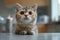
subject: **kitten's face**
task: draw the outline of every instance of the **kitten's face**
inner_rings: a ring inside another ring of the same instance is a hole
[[[21,7],[21,5],[19,6],[18,4],[16,10],[17,10],[16,13],[16,18],[17,22],[29,23],[35,21],[37,16],[36,9],[37,11],[36,7],[31,8],[33,7]]]

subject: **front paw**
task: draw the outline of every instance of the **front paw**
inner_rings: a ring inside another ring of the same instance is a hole
[[[17,35],[19,35],[19,31],[17,31],[13,32]]]
[[[28,33],[26,31],[22,31],[18,33],[21,35],[26,35]]]
[[[36,33],[33,31],[29,31],[28,30],[27,35],[32,35]]]

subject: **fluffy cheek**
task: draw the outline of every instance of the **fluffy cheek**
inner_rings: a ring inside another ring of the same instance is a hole
[[[21,21],[23,18],[23,16],[17,14],[16,16],[16,20],[19,21]]]
[[[21,17],[17,14],[16,15],[16,21],[18,21]]]
[[[29,20],[32,21],[32,17],[30,16],[28,16]]]
[[[32,20],[35,20],[37,16],[38,15],[33,15],[31,16]]]
[[[21,17],[20,19],[22,22],[25,17],[23,14],[22,16],[19,17]]]

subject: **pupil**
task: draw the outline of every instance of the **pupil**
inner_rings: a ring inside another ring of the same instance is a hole
[[[31,15],[32,13],[30,10],[29,14]]]
[[[23,15],[24,13],[25,12],[21,11],[20,14]]]

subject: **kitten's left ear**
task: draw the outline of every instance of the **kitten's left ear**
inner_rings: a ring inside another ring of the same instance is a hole
[[[38,6],[36,3],[31,7],[35,10],[37,10]]]

